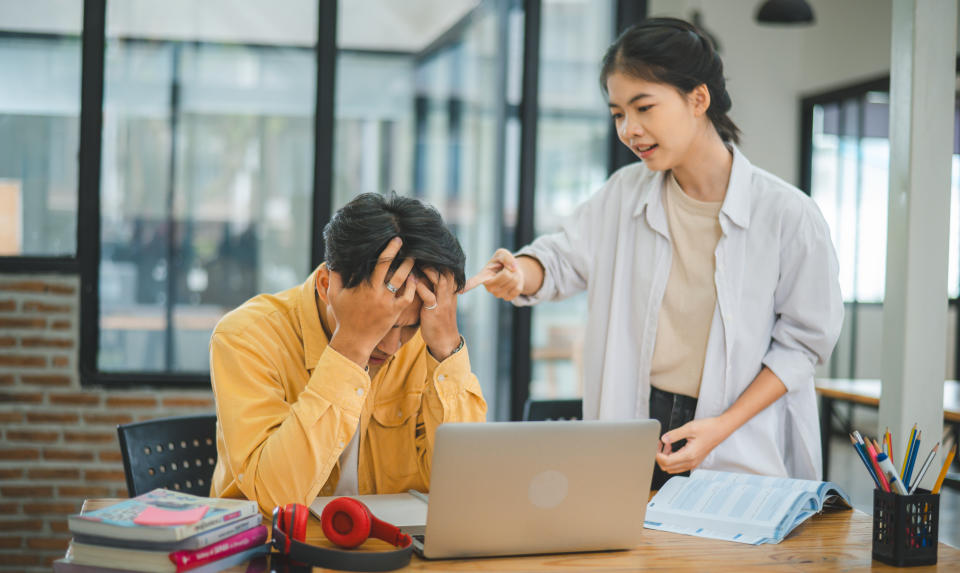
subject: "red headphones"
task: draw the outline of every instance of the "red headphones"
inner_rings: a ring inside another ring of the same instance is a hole
[[[322,530],[329,541],[342,548],[355,548],[371,537],[386,541],[401,549],[381,552],[353,552],[310,545],[304,542],[309,509],[301,504],[291,504],[276,507],[273,512],[271,544],[275,550],[295,561],[326,568],[355,571],[386,571],[403,567],[409,563],[412,550],[412,540],[410,536],[402,533],[397,527],[376,518],[362,502],[348,497],[339,497],[326,505],[321,515]]]

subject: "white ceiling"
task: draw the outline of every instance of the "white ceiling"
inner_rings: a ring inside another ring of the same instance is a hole
[[[108,36],[162,39],[198,40],[312,47],[316,42],[317,26],[317,0],[111,0],[106,3]],[[419,52],[480,4],[477,0],[341,0],[338,9],[338,44],[339,48],[411,52]],[[82,2],[78,0],[0,0],[0,29],[77,35],[82,23]]]

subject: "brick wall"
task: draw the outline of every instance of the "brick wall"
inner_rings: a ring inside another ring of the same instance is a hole
[[[213,411],[212,393],[208,390],[110,390],[80,386],[78,371],[79,321],[79,277],[63,275],[5,275],[0,275],[0,426],[3,440],[0,446],[0,571],[49,571],[52,560],[63,556],[69,540],[66,516],[79,511],[83,499],[91,497],[123,497],[127,495],[115,425],[166,416]]]

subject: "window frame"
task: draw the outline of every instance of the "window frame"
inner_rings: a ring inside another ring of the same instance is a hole
[[[17,273],[42,273],[75,274],[80,273],[79,258],[79,243],[81,233],[79,211],[80,207],[78,195],[77,215],[77,233],[74,256],[58,255],[0,255],[0,274]],[[57,33],[33,32],[17,32],[2,33],[4,37],[57,40],[73,36]],[[83,76],[82,33],[84,22],[81,22],[81,61],[80,65],[81,81]],[[82,114],[82,85],[80,92],[81,97],[80,104]],[[78,141],[77,150],[79,154],[80,141]],[[78,171],[78,181],[80,176]]]
[[[106,19],[106,0],[84,0],[82,40],[81,104],[77,259],[72,268],[79,270],[81,285],[79,364],[81,386],[189,388],[210,387],[210,373],[128,372],[105,372],[99,369],[97,362],[100,334],[99,281],[101,245],[100,234],[100,193],[104,81],[105,77]],[[310,257],[311,269],[320,264],[324,252],[322,230],[331,213],[331,196],[333,160],[334,86],[336,66],[336,42],[337,0],[317,0],[318,40],[314,48],[317,67],[314,118],[314,163]]]
[[[113,388],[193,388],[210,387],[210,373],[122,372],[102,372],[98,367],[100,307],[99,302],[101,239],[100,198],[106,35],[107,0],[83,0],[81,39],[80,124],[78,148],[77,193],[77,236],[75,256],[0,256],[0,274],[29,273],[56,273],[80,276],[79,340],[79,372],[81,387],[99,386]],[[323,228],[331,216],[334,161],[335,87],[337,60],[337,0],[317,0],[316,72],[313,182],[310,263],[314,268],[324,260]],[[520,106],[505,103],[503,112],[520,115],[519,178],[516,227],[510,229],[500,226],[504,246],[517,247],[534,240],[534,193],[535,187],[540,37],[542,0],[492,0],[504,14],[512,7],[521,6],[524,12],[523,69]],[[528,397],[531,372],[531,310],[503,304],[500,330],[510,333],[497,352],[506,379],[498,386],[496,415],[498,419],[521,420],[523,405]],[[615,0],[615,34],[647,16],[648,0]],[[634,160],[632,155],[619,144],[611,126],[609,173]]]

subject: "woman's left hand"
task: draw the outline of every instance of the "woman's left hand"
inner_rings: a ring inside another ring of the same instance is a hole
[[[663,471],[674,474],[694,469],[700,464],[711,451],[731,433],[726,423],[719,417],[694,420],[664,434],[660,439],[656,461]],[[671,452],[672,444],[686,438],[686,444],[678,450]]]

